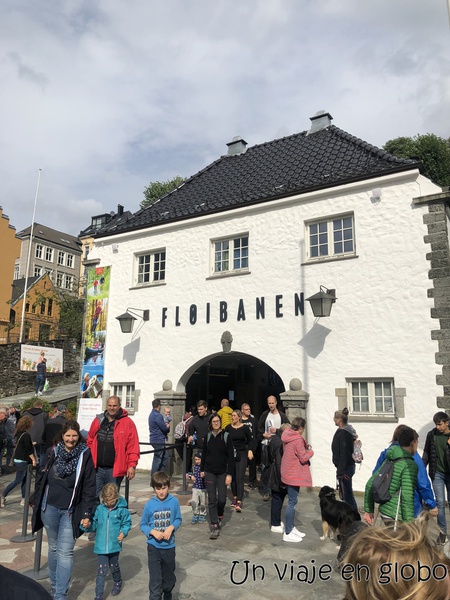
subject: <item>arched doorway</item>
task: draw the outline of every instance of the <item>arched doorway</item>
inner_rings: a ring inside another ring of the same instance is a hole
[[[220,409],[220,400],[227,397],[230,401],[230,406],[238,408],[245,402],[251,405],[253,415],[258,415],[265,410],[267,396],[274,395],[279,399],[279,394],[286,391],[281,377],[269,365],[254,356],[237,352],[229,352],[207,357],[200,361],[184,376],[186,396],[186,409],[196,404],[200,399],[206,400],[210,408]]]

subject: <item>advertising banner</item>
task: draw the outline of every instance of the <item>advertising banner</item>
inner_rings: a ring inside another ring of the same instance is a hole
[[[58,348],[52,348],[22,344],[21,349],[21,353],[20,370],[25,371],[36,371],[37,364],[44,358],[46,359],[46,370],[47,374],[58,373],[63,373],[63,350]]]
[[[100,267],[96,266],[88,270],[87,277],[87,295],[84,340],[84,355],[83,359],[78,420],[82,429],[88,429],[95,415],[101,412],[104,371],[104,359],[106,348],[106,328],[108,309],[110,278],[110,267]]]

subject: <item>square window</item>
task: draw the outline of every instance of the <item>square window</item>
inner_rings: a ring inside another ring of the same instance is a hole
[[[349,392],[351,399],[351,409],[353,413],[363,415],[385,415],[394,416],[394,382],[390,379],[369,379],[367,380],[348,380]]]
[[[135,285],[143,285],[165,281],[166,259],[166,250],[158,250],[156,251],[138,255],[135,256],[136,266]]]
[[[213,259],[213,274],[225,273],[248,271],[249,265],[249,237],[247,233],[246,235],[220,240],[212,241]]]
[[[324,257],[330,257],[341,256],[355,253],[354,234],[354,222],[353,215],[348,215],[341,217],[337,217],[331,218],[317,222],[306,223],[308,246],[308,255],[310,259],[316,259]]]
[[[118,396],[121,400],[121,406],[127,410],[134,412],[136,407],[135,406],[136,393],[135,392],[135,383],[121,383],[119,384],[113,384],[113,395]]]

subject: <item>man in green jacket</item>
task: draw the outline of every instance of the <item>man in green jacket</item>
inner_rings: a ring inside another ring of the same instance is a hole
[[[380,506],[379,511],[384,520],[395,520],[407,522],[414,520],[414,492],[417,482],[418,468],[412,456],[417,452],[418,442],[418,433],[410,427],[406,427],[399,436],[399,445],[391,445],[386,454],[386,460],[395,460],[393,472],[389,490],[390,500]],[[374,503],[372,487],[372,483],[378,472],[377,470],[368,481],[365,488],[364,507],[365,514],[364,519],[369,525],[373,524],[374,518]]]

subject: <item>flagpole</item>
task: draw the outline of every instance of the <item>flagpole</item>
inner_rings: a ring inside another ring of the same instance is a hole
[[[29,270],[31,258],[32,242],[33,238],[35,217],[40,183],[41,169],[39,169],[38,174],[36,190],[34,204],[29,243],[25,277],[24,286],[24,290],[22,308],[22,312],[20,332],[19,343],[22,343],[25,315],[26,302],[27,290],[29,274]]]

